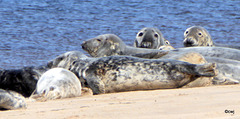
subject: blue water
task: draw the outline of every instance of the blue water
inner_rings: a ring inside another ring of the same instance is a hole
[[[231,44],[240,44],[240,0],[167,0],[169,1],[147,0],[143,1],[137,0],[68,0],[0,0],[0,55],[1,59],[0,64],[0,68],[4,68],[8,69],[15,68],[20,68],[24,66],[36,66],[45,64],[50,60],[67,51],[76,50],[82,51],[81,46],[82,41],[96,36],[101,34],[112,33],[117,35],[124,40],[125,44],[132,45],[137,32],[144,27],[155,27],[161,30],[165,38],[169,40],[173,46],[177,48],[182,47],[183,35],[186,28],[195,25],[203,26],[209,31],[216,43]]]

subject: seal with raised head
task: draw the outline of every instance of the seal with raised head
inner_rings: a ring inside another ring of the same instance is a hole
[[[83,42],[82,44],[82,48],[88,52],[91,56],[95,57],[99,57],[115,55],[133,55],[139,53],[145,53],[156,52],[160,55],[164,55],[168,53],[168,51],[162,51],[155,49],[137,48],[129,46],[128,46],[117,36],[113,34],[104,34],[96,37]]]
[[[143,48],[136,48],[128,46],[117,36],[113,34],[103,34],[105,35],[100,35],[94,38],[87,40],[82,43],[82,48],[90,54],[91,56],[96,57],[110,56],[117,55],[128,55],[146,58],[156,58],[165,57],[165,58],[173,56],[171,55],[176,55],[183,54],[193,52],[199,53],[205,57],[216,57],[228,59],[236,60],[240,61],[240,50],[236,49],[229,48],[223,47],[194,47],[180,48],[166,51],[166,50],[149,49]],[[143,54],[145,55],[140,55]]]
[[[185,47],[201,46],[214,46],[213,40],[212,39],[210,35],[206,29],[200,26],[193,26],[191,27],[186,29],[184,33],[184,39],[183,43]]]
[[[160,30],[156,28],[155,28],[146,27],[142,29],[137,33],[136,38],[134,42],[134,47],[143,48],[155,49],[159,49],[161,46],[170,45],[170,42],[164,38]]]
[[[26,108],[27,106],[25,99],[25,97],[24,97],[20,94],[14,91],[0,89],[0,110],[7,110],[22,109]]]
[[[60,68],[52,68],[43,74],[40,78],[37,84],[36,90],[32,96],[30,96],[34,99],[43,101],[47,100],[51,100],[65,98],[76,97],[81,95],[81,85],[79,80],[75,74],[70,71],[66,69]]]
[[[62,66],[66,66],[70,71],[79,73],[78,75],[84,79],[89,87],[92,89],[94,94],[106,93],[126,91],[143,90],[157,89],[176,88],[182,87],[187,84],[202,76],[209,77],[215,76],[216,72],[214,63],[198,64],[193,64],[181,61],[168,59],[167,60],[161,59],[145,59],[128,56],[113,56],[97,58],[79,58],[70,65],[62,65],[65,61],[68,61],[70,55],[61,55],[61,59],[59,56],[56,60],[58,62],[57,64],[54,59],[49,63],[54,67],[58,67],[59,62]],[[71,52],[74,53],[80,53],[78,52]]]
[[[185,32],[184,33],[184,39],[183,43],[185,47],[202,46],[210,46],[227,47],[231,48],[240,49],[240,46],[238,45],[230,44],[232,45],[224,44],[214,43],[211,37],[211,36],[208,31],[204,28],[200,26],[193,26],[188,28],[187,28]]]

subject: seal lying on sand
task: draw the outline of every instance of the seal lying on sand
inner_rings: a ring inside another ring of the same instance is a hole
[[[35,89],[36,87],[37,81],[44,72],[48,70],[48,68],[44,66],[39,66],[41,67],[25,67],[21,69],[14,69],[4,70],[0,70],[0,88],[7,90],[10,90],[15,91],[21,94],[26,97],[29,97]]]
[[[161,46],[170,45],[170,42],[164,38],[160,30],[156,28],[150,28],[146,27],[142,29],[137,33],[136,40],[134,42],[134,47],[143,48],[155,49],[159,49]]]
[[[202,46],[213,46],[226,47],[240,49],[240,46],[232,45],[218,44],[213,42],[213,41],[210,34],[209,33],[206,29],[200,26],[194,26],[187,28],[185,32],[184,33],[184,39],[183,43],[185,47]]]
[[[215,76],[216,72],[215,71],[215,63],[199,64],[192,64],[176,60],[172,60],[168,59],[169,60],[159,59],[147,59],[137,58],[129,56],[115,56],[96,58],[86,58],[85,55],[83,59],[80,58],[72,63],[71,65],[63,65],[68,67],[70,71],[77,72],[79,76],[86,80],[88,86],[92,89],[94,94],[107,93],[124,91],[145,90],[155,89],[172,88],[177,88],[182,87],[187,84],[202,76],[210,77]],[[58,56],[57,61],[61,64],[68,60],[61,56],[62,61],[59,62]],[[53,67],[57,67],[57,63],[53,63],[56,61],[52,60],[53,61],[49,62]],[[74,53],[80,53],[78,52],[71,52]],[[54,66],[52,64],[56,64]]]
[[[236,74],[234,73],[232,74],[233,76],[227,78],[227,80],[227,81],[225,81],[226,78],[221,78],[219,77],[228,76],[224,73],[227,67],[229,67],[234,70],[235,67],[231,67],[231,65],[226,64],[224,65],[218,64],[221,63],[216,60],[212,60],[210,59],[217,58],[227,61],[228,60],[236,60],[237,63],[240,58],[240,51],[236,49],[220,47],[190,47],[188,48],[181,48],[174,50],[170,50],[166,55],[162,55],[161,51],[159,51],[160,53],[160,55],[158,55],[158,52],[142,53],[130,54],[133,56],[144,58],[157,58],[168,59],[173,57],[182,56],[186,54],[194,52],[194,53],[198,53],[205,57],[208,57],[207,61],[211,63],[217,63],[217,69],[219,69],[221,73],[218,77],[223,82],[222,84],[225,84],[227,82],[226,84],[231,84],[240,83],[235,81],[238,79],[234,78],[239,76],[237,72]],[[91,56],[106,56],[117,55],[121,55],[120,53],[116,53],[113,51],[105,53],[104,52],[104,51],[108,51],[111,48],[109,47],[104,47],[105,50],[99,54],[98,53],[93,51],[94,50],[88,50],[86,51],[90,53],[88,54],[96,54]],[[102,49],[103,47],[101,46],[93,45],[92,39],[89,40],[85,42],[88,42],[83,44],[82,43],[83,49],[92,49],[90,48],[97,49]],[[115,39],[115,37],[110,37],[113,39]],[[214,83],[216,84],[220,84],[222,83]],[[119,40],[122,40],[118,38],[116,38]],[[117,41],[116,39],[115,42]]]
[[[20,94],[13,91],[9,91],[1,89],[0,90],[0,110],[10,110],[17,109],[26,108],[27,106],[25,100],[25,98],[21,95]]]
[[[165,55],[168,51],[160,51],[156,49],[149,49],[137,48],[129,46],[128,46],[117,36],[113,34],[103,34],[105,35],[100,35],[94,38],[87,40],[89,41],[84,41],[82,44],[82,48],[87,51],[88,51],[91,56],[95,57],[99,57],[115,55],[131,55],[139,53],[143,53],[158,52],[160,56],[161,55]]]
[[[64,98],[76,97],[81,95],[81,85],[79,80],[74,73],[73,73],[68,70],[61,68],[52,68],[43,74],[40,78],[37,84],[36,90],[33,95],[34,96],[31,96],[33,99],[45,101],[46,100],[50,100]]]

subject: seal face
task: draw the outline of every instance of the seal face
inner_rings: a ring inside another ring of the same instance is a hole
[[[202,76],[211,77],[215,75],[215,63],[199,64],[193,64],[185,62],[174,60],[170,60],[154,59],[156,60],[137,58],[129,56],[108,56],[110,57],[92,58],[87,58],[79,59],[73,62],[73,63],[70,67],[70,71],[79,73],[78,75],[82,77],[87,82],[88,86],[92,89],[94,94],[107,93],[124,91],[143,90],[155,89],[170,88],[176,88],[181,87],[196,79],[197,77]]]
[[[25,100],[25,98],[20,94],[13,91],[8,91],[1,89],[0,90],[0,110],[10,110],[17,109],[26,108],[27,106]]]
[[[214,46],[213,41],[211,38],[210,34],[208,32],[205,28],[198,26],[193,26],[191,27],[186,29],[186,31],[184,33],[184,39],[183,43],[185,47],[201,46]]]
[[[160,30],[156,28],[149,28],[147,27],[142,29],[137,33],[136,38],[134,42],[134,47],[143,48],[155,49],[159,49],[161,46],[170,45],[170,42],[164,38]]]
[[[39,100],[50,100],[63,98],[67,98],[79,96],[81,95],[81,85],[79,80],[76,76],[75,74],[68,70],[61,68],[52,68],[43,74],[40,78],[37,84],[36,91],[33,95],[32,98]]]

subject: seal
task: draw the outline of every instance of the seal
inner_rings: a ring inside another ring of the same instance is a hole
[[[43,101],[50,100],[65,98],[76,97],[81,95],[81,85],[79,80],[75,74],[68,70],[61,68],[53,68],[49,70],[42,75],[37,83],[36,92],[35,90],[34,94],[30,97],[34,99]]]
[[[238,45],[230,44],[232,45],[224,44],[214,43],[211,37],[211,36],[208,31],[204,28],[200,26],[193,26],[188,28],[187,28],[185,32],[184,33],[184,38],[183,43],[185,47],[202,46],[208,46],[212,47],[210,46],[226,47],[231,48],[240,49],[240,46]]]
[[[0,110],[7,110],[22,109],[26,108],[27,106],[25,99],[25,97],[24,97],[20,94],[15,92],[15,91],[6,90],[0,89]]]
[[[183,43],[185,47],[201,46],[214,46],[213,40],[212,39],[210,35],[206,29],[200,26],[193,26],[191,27],[186,29],[186,31],[184,33],[184,39]]]
[[[240,51],[236,49],[229,48],[223,47],[189,47],[187,48],[180,48],[173,50],[169,50],[169,51],[166,55],[162,55],[161,50],[159,50],[160,54],[158,56],[158,52],[137,53],[135,54],[132,53],[131,56],[140,57],[140,58],[155,59],[159,58],[164,59],[168,59],[174,57],[180,57],[183,55],[194,52],[194,53],[198,53],[204,57],[208,57],[206,60],[211,63],[217,63],[217,68],[219,71],[219,75],[217,75],[218,79],[214,82],[220,81],[222,83],[213,83],[216,84],[234,84],[239,83],[238,80],[239,82],[238,78],[234,78],[239,76],[240,77],[238,73],[229,73],[235,76],[226,75],[224,72],[227,70],[224,68],[230,67],[233,71],[235,67],[234,68],[231,64],[225,63],[224,65],[218,64],[222,62],[219,62],[219,60],[214,60],[212,59],[217,58],[225,60],[227,62],[234,60],[235,62],[239,62],[240,58]],[[101,52],[101,54],[99,54],[96,52],[88,50],[85,50],[91,54],[96,54],[91,56],[106,56],[117,55],[121,55],[120,53],[116,53],[113,51],[107,53],[105,52]],[[93,45],[91,39],[86,42],[88,42],[87,44],[83,44],[84,48],[82,49],[91,49]],[[103,48],[105,49],[104,51],[107,51],[111,49],[108,47]],[[96,43],[94,47],[98,47],[100,49],[103,47],[99,46],[96,46]]]
[[[62,61],[59,62],[59,58],[55,59],[63,66],[67,66],[72,72],[78,72],[78,75],[82,77],[86,81],[88,86],[92,89],[94,94],[118,92],[126,91],[145,90],[161,89],[172,88],[177,88],[182,87],[187,84],[202,76],[209,77],[215,76],[216,72],[214,63],[198,64],[193,64],[181,61],[168,59],[145,59],[128,56],[113,56],[97,58],[79,58],[70,65],[62,65],[66,61],[72,56],[64,54],[60,56],[68,56],[66,57],[61,57]],[[54,65],[55,68],[59,65],[53,60],[49,63]],[[74,53],[78,53],[82,55],[81,53],[77,52],[71,52]]]
[[[180,48],[166,51],[166,50],[149,49],[143,48],[136,48],[128,46],[125,45],[125,44],[120,38],[113,34],[103,34],[105,35],[100,35],[94,38],[89,39],[83,42],[82,44],[82,48],[86,51],[92,56],[95,57],[100,57],[118,55],[127,55],[139,57],[148,58],[158,58],[163,57],[165,58],[170,57],[173,55],[184,54],[188,53],[193,52],[199,53],[205,57],[215,57],[229,59],[236,60],[240,61],[240,50],[230,48],[222,47],[194,47]]]
[[[36,87],[37,82],[40,77],[44,72],[48,70],[48,67],[46,66],[41,66],[37,67],[25,67],[20,69],[16,69],[0,70],[0,87],[5,90],[10,90],[15,91],[21,94],[25,97],[29,97],[35,89]]]
[[[159,49],[162,46],[166,46],[170,45],[170,42],[164,38],[160,30],[156,28],[154,28],[146,27],[142,29],[137,33],[136,38],[134,42],[134,47],[143,48],[155,49]]]
[[[160,54],[158,55],[164,55],[168,53],[168,51],[166,51],[162,50],[162,51],[155,49],[137,48],[129,46],[128,46],[117,36],[113,34],[104,34],[96,37],[83,42],[82,44],[82,48],[88,52],[91,56],[95,57],[99,57],[115,55],[133,55],[139,53],[147,53],[156,52]]]

